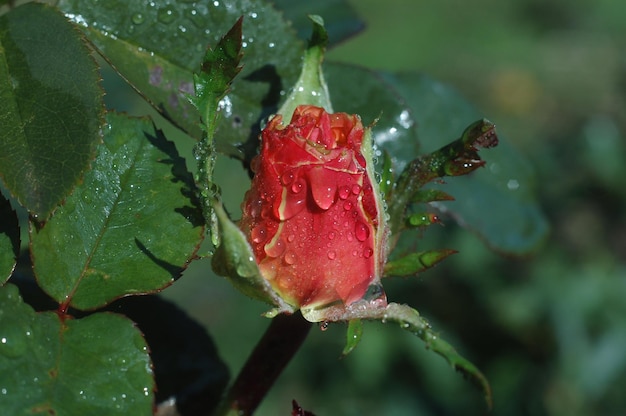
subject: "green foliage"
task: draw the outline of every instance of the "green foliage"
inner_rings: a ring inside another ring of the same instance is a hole
[[[173,143],[167,141],[148,119],[135,119],[109,112],[103,145],[98,147],[98,154],[83,181],[42,229],[31,229],[31,251],[35,273],[42,288],[59,303],[81,309],[93,309],[106,305],[115,299],[129,294],[150,292],[162,289],[178,277],[197,249],[203,237],[202,221],[197,211],[191,175],[186,171],[184,160],[177,154]]]
[[[66,319],[53,312],[36,313],[31,307],[23,302],[16,286],[9,284],[0,288],[0,390],[2,401],[0,407],[4,414],[21,415],[41,413],[68,414],[152,415],[152,397],[154,386],[147,345],[132,321],[122,316],[109,313],[99,313],[80,319]]]
[[[102,123],[102,97],[96,65],[80,36],[57,10],[40,4],[25,4],[0,17],[0,102],[0,147],[0,175],[5,185],[20,202],[34,216],[44,220],[78,182],[94,154],[95,146],[100,140],[99,130]],[[69,61],[73,69],[68,70]]]
[[[212,174],[217,152],[249,164],[256,152],[261,124],[284,104],[286,91],[297,83],[302,54],[312,54],[322,105],[329,107],[325,82],[319,70],[325,48],[357,32],[363,25],[344,1],[334,0],[309,11],[321,14],[331,39],[327,38],[321,17],[314,17],[314,35],[307,51],[296,33],[310,32],[310,21],[304,18],[302,3],[277,1],[284,14],[267,1],[171,2],[163,0],[140,2],[58,0],[55,8],[36,3],[8,7],[0,19],[0,174],[4,195],[0,202],[0,413],[49,412],[59,414],[152,414],[155,383],[146,341],[129,318],[99,310],[85,317],[81,312],[109,306],[118,298],[161,291],[177,279],[195,257],[205,236],[205,223],[222,227],[210,229],[210,237],[226,236],[212,258],[215,271],[237,276],[248,294],[258,295],[257,286],[249,281],[258,271],[241,235],[219,202]],[[457,138],[466,126],[482,116],[452,89],[417,73],[391,74],[330,62],[323,67],[334,110],[359,114],[372,128],[385,195],[394,198],[394,181],[411,162]],[[532,251],[545,236],[546,222],[534,198],[532,174],[526,163],[506,143],[484,155],[488,168],[467,178],[451,178],[448,184],[409,193],[406,204],[431,203],[477,233],[492,247],[507,253],[522,254]],[[135,118],[106,110],[92,48],[171,124],[182,131],[179,141],[199,142],[199,173],[195,181],[178,149],[148,117]],[[489,397],[489,387],[481,372],[436,335],[416,311],[393,303],[387,315],[361,317],[395,322],[424,340],[428,346],[474,378]],[[408,254],[389,263],[385,271],[388,275],[411,275],[425,270],[453,252],[443,249]],[[23,301],[13,283],[24,289],[21,273],[29,274],[29,257],[38,285],[48,297],[43,308],[36,300]],[[363,333],[360,319],[350,319],[345,355],[355,348]],[[20,230],[30,229],[28,246],[17,264]],[[279,307],[276,312],[290,310],[268,292],[262,298]],[[220,381],[210,393],[221,397],[223,386]],[[228,258],[232,245],[243,258]],[[405,221],[404,202],[396,221]],[[14,207],[25,218],[20,225]],[[447,201],[449,193],[462,203]]]

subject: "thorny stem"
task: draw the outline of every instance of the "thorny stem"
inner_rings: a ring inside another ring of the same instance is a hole
[[[271,323],[245,364],[223,402],[217,415],[232,416],[245,416],[252,415],[271,387],[298,350],[308,334],[312,324],[304,319],[299,312],[293,315],[281,314],[272,319]]]

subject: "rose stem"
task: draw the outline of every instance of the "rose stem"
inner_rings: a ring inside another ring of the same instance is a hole
[[[268,328],[243,367],[223,403],[222,411],[217,414],[239,415],[243,416],[252,415],[269,390],[300,347],[308,334],[312,324],[304,319],[299,312],[292,315],[281,314],[273,318]]]

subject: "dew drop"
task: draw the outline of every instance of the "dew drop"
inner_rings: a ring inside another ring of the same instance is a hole
[[[369,236],[369,230],[366,224],[365,224],[361,222],[357,222],[355,226],[355,235],[357,239],[358,240],[362,242],[366,240]]]
[[[327,254],[327,255],[330,260],[334,260],[336,257],[336,252],[334,250],[330,250]]]
[[[354,237],[352,233],[347,233],[346,236],[346,238],[348,242],[352,242],[354,239]]]
[[[264,225],[259,225],[254,228],[253,229],[251,233],[251,238],[253,242],[259,244],[265,242],[267,238],[267,231]]]
[[[138,25],[142,24],[145,20],[145,18],[143,14],[139,13],[136,13],[132,15],[131,19],[132,23]]]
[[[176,15],[175,9],[171,6],[167,6],[158,10],[157,14],[157,18],[161,23],[168,24],[174,21],[177,16]]]
[[[372,249],[368,247],[363,250],[363,257],[365,258],[369,258],[373,255],[373,251]]]
[[[349,190],[348,186],[341,186],[340,188],[339,186],[338,194],[339,198],[343,200],[347,199],[350,193],[350,188]]]
[[[290,243],[292,243],[295,239],[296,238],[295,234],[291,234],[287,237],[287,241]]]
[[[272,241],[265,246],[265,251],[268,256],[276,258],[282,255],[286,248],[285,242],[280,238],[277,239]]]
[[[294,178],[294,173],[291,171],[290,171],[282,174],[281,179],[282,184],[286,186],[290,185],[293,182]]]
[[[352,211],[353,205],[350,201],[346,201],[343,205],[343,207],[345,211],[350,211],[351,209]]]
[[[295,263],[296,259],[296,255],[295,253],[291,251],[287,251],[285,254],[284,259],[285,264],[289,265],[293,265]]]
[[[299,193],[306,187],[306,183],[304,179],[300,178],[296,179],[298,180],[293,181],[293,182],[291,186],[291,191],[294,193]]]
[[[362,187],[356,184],[352,186],[351,190],[354,195],[358,195],[361,191]]]
[[[331,231],[328,234],[328,238],[329,240],[333,240],[334,239],[336,235],[335,232]]]

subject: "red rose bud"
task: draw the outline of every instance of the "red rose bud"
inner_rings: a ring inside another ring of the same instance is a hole
[[[347,306],[363,298],[370,285],[378,283],[385,256],[385,224],[383,208],[378,199],[377,185],[373,179],[370,139],[358,116],[344,113],[329,114],[322,107],[308,106],[297,106],[289,125],[284,126],[280,115],[274,116],[263,131],[260,154],[252,161],[252,168],[255,174],[242,206],[243,212],[240,227],[248,239],[263,277],[287,303],[299,308],[316,308],[342,303]]]

